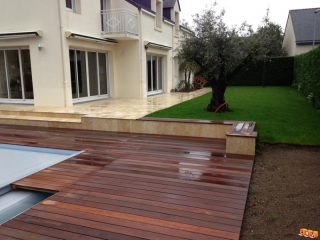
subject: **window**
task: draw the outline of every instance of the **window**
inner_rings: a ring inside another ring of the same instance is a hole
[[[0,50],[0,99],[13,100],[23,100],[30,99],[30,100],[34,98],[33,91],[33,87],[31,67],[30,53],[29,49],[13,49],[11,50]]]
[[[94,96],[99,95],[98,92],[98,75],[97,54],[94,52],[88,52],[88,64],[89,76],[90,82],[89,80],[90,92],[90,96]]]
[[[66,0],[66,8],[71,11],[74,12],[76,12],[75,4],[76,6],[75,1],[76,0]]]
[[[162,57],[147,55],[147,90],[149,95],[163,92],[163,74],[162,61]]]
[[[100,95],[104,95],[108,93],[107,84],[107,70],[106,66],[107,66],[106,58],[106,54],[102,53],[98,53],[98,57],[99,71],[99,76],[100,84],[99,82]]]
[[[73,50],[69,50],[70,63],[71,79],[72,93],[73,99],[78,99],[92,97],[107,96],[108,92],[108,88],[107,63],[107,54],[103,53],[87,51]]]

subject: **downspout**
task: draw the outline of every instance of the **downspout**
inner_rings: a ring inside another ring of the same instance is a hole
[[[142,10],[140,7],[139,12],[139,45],[140,63],[140,77],[141,81],[140,92],[140,98],[143,98],[143,90],[145,86],[144,87],[143,80],[143,56],[144,48],[142,46],[143,42],[144,44],[142,33]]]
[[[58,0],[59,16],[60,35],[61,52],[62,64],[63,77],[62,82],[63,80],[64,96],[64,105],[65,107],[68,106],[67,93],[67,79],[65,67],[66,63],[66,58],[65,60],[64,54],[66,50],[64,42],[65,40],[65,33],[63,23],[63,14],[62,14],[65,9],[64,4],[61,2],[64,0]]]
[[[172,38],[172,59],[171,57],[172,61],[172,81],[170,90],[175,89],[174,83],[176,71],[175,66],[175,59],[174,55],[175,47],[175,26],[172,26],[173,31]]]

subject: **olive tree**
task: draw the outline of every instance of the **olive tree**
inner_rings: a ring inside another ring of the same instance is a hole
[[[219,107],[220,111],[230,111],[229,107],[225,103],[225,99],[224,95],[229,81],[247,64],[251,61],[260,60],[270,55],[264,52],[269,45],[261,42],[263,34],[254,32],[249,24],[244,23],[237,27],[228,27],[223,20],[224,10],[219,13],[215,12],[216,3],[214,3],[211,8],[205,10],[200,14],[196,14],[193,19],[194,25],[194,35],[189,35],[182,40],[178,50],[178,54],[180,58],[187,62],[194,62],[200,66],[200,74],[209,81],[212,91],[212,96],[210,102],[207,107],[207,111],[216,111]],[[260,32],[265,31],[261,27]]]

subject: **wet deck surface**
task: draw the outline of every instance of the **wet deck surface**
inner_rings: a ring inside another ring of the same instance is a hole
[[[0,239],[178,239],[235,239],[239,238],[253,162],[253,160],[224,158],[225,140],[152,135],[101,132],[0,125],[0,142],[5,143],[76,150],[85,150],[85,152],[61,163],[14,183],[18,187],[49,190],[58,192],[53,196],[12,220],[0,226]]]

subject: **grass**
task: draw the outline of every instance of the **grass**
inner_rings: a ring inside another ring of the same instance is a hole
[[[258,193],[258,190],[251,188],[250,188],[248,192],[249,195],[253,195]]]
[[[268,218],[269,221],[273,221],[277,219],[276,218],[274,215],[269,215]]]
[[[202,96],[182,103],[169,108],[158,111],[148,115],[148,117],[197,119],[218,120],[256,121],[257,125],[256,129],[259,133],[259,137],[260,141],[274,143],[284,143],[310,145],[320,145],[320,115],[317,111],[300,92],[291,87],[228,87],[225,96],[230,108],[234,111],[230,112],[214,114],[204,110],[208,104],[211,96],[211,93]]]

